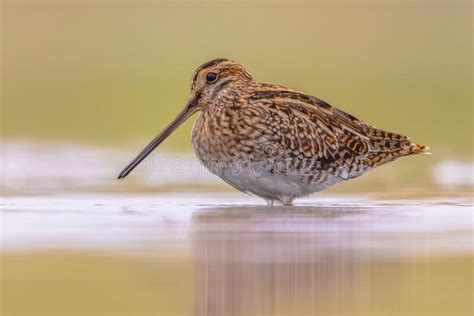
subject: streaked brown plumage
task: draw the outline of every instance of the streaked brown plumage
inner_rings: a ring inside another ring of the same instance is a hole
[[[173,122],[144,149],[134,161],[120,174],[119,179],[124,177],[185,120],[197,111],[201,111],[192,131],[192,143],[198,158],[209,170],[237,189],[264,198],[271,206],[276,201],[289,206],[294,199],[319,191],[339,182],[359,176],[371,169],[400,157],[424,152],[426,148],[410,141],[408,137],[378,129],[308,94],[281,86],[259,83],[238,63],[225,59],[216,59],[199,66],[192,78],[189,102]]]

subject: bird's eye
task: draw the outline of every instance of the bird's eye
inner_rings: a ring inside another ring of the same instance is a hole
[[[208,83],[212,83],[216,81],[218,77],[216,73],[210,72],[206,74],[206,79]]]

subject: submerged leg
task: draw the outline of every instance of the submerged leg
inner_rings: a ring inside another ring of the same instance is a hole
[[[269,199],[265,199],[265,200],[267,204],[267,206],[274,206],[275,204],[275,200]]]
[[[282,201],[283,206],[292,206],[293,204],[294,197],[290,196],[286,196],[281,198],[281,203]]]

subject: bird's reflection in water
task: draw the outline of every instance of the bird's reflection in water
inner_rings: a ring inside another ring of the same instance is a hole
[[[362,209],[345,209],[306,207],[287,208],[283,207],[224,207],[204,210],[193,217],[193,227],[194,253],[196,262],[195,277],[195,315],[246,315],[302,315],[337,314],[339,309],[349,302],[355,291],[355,261],[360,254],[355,249],[353,240],[357,238],[358,230],[353,228],[357,219],[365,217],[366,211]]]

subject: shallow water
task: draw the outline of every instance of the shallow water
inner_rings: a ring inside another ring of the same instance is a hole
[[[73,194],[30,196],[4,196],[1,201],[2,238],[1,249],[3,271],[2,286],[9,289],[4,296],[6,314],[34,314],[40,310],[47,314],[69,315],[72,309],[80,314],[97,315],[113,314],[136,315],[316,315],[468,315],[472,312],[473,278],[473,204],[470,196],[391,199],[368,196],[323,195],[309,199],[300,199],[295,207],[266,207],[261,200],[238,194],[221,194],[184,193],[180,194]],[[55,296],[69,294],[67,302],[58,304]],[[129,308],[121,308],[121,300],[127,300]],[[29,297],[31,304],[22,304],[24,297]]]
[[[299,200],[294,207],[268,207],[263,205],[263,201],[243,195],[190,193],[186,194],[71,194],[44,196],[6,196],[1,199],[2,217],[2,249],[101,248],[141,248],[145,245],[155,248],[166,247],[162,240],[186,247],[202,234],[217,234],[230,233],[240,235],[279,234],[284,237],[290,234],[298,234],[298,238],[317,237],[316,241],[326,249],[357,249],[363,253],[378,255],[394,254],[398,255],[402,252],[416,252],[419,248],[424,251],[444,253],[471,251],[474,246],[469,238],[473,230],[472,201],[470,197],[448,197],[402,200],[392,200],[376,198],[338,195]],[[274,260],[266,257],[266,251],[260,252],[257,259]]]

